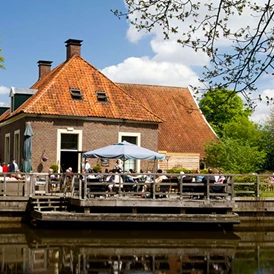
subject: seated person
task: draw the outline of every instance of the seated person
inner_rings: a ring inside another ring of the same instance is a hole
[[[223,184],[225,179],[225,178],[222,174],[221,176],[217,175],[210,175],[208,179],[207,179],[206,175],[202,181],[206,183],[209,178],[209,183],[213,183],[216,184],[216,186],[210,186],[210,191],[213,192],[218,192],[222,191],[224,187],[222,186],[217,186],[218,183],[219,184]],[[213,174],[213,172],[211,168],[209,168],[208,171],[209,174]],[[215,170],[215,174],[217,174],[220,172],[216,171]]]
[[[202,180],[203,183],[207,183],[208,180],[210,184],[211,183],[216,183],[216,178],[217,177],[213,176],[213,172],[211,168],[208,169],[208,174],[211,174],[208,176],[204,176],[204,178]]]
[[[127,191],[135,191],[136,187],[136,184],[139,182],[131,175],[129,174],[134,173],[135,173],[131,168],[127,174],[123,176],[123,179],[125,183],[132,183],[132,185],[125,185],[125,186],[124,190]]]
[[[155,178],[155,183],[161,183],[164,179],[168,179],[168,178],[167,176],[163,174],[164,175],[158,175],[156,179]],[[156,185],[156,191],[160,191],[160,185]],[[158,172],[156,173],[162,173],[164,172],[160,169],[156,171]]]
[[[16,175],[15,176],[17,180],[23,180],[24,178],[25,177],[21,175],[21,171],[18,169],[17,168]]]
[[[97,178],[98,178],[100,182],[103,181],[103,177],[102,172],[101,170],[97,170],[99,171],[97,172],[98,174],[94,177]]]
[[[153,176],[151,175],[151,171],[147,171],[147,174],[145,175],[140,175],[142,176],[141,179],[139,177],[139,182],[145,182],[145,183],[142,188],[142,192],[144,192],[148,191],[149,187],[150,189],[151,184],[153,181]]]
[[[109,179],[112,179],[112,184],[108,185],[108,189],[111,193],[112,192],[114,188],[118,188],[120,183],[122,184],[123,182],[122,176],[119,176],[117,170],[116,171],[115,169],[111,171],[114,173],[116,173]],[[123,186],[124,185],[121,185],[121,189]]]
[[[55,175],[54,172],[55,171],[51,168],[49,168],[48,171],[50,179],[55,180],[59,179],[59,175]]]
[[[107,172],[110,174],[106,176],[105,181],[108,182],[113,182],[114,178],[115,178],[114,174],[111,173],[114,171],[111,170]]]
[[[48,170],[50,181],[57,181],[59,179],[59,175],[57,175],[53,174],[54,170],[51,168],[48,169]],[[50,184],[50,189],[53,190],[57,187],[57,185],[55,182],[54,184]]]
[[[122,171],[122,165],[120,159],[119,159],[117,160],[116,160],[113,170],[117,170],[115,171],[120,172]]]
[[[92,169],[89,169],[87,179],[95,179],[96,177]]]
[[[11,181],[16,181],[17,179],[15,174],[11,174],[4,179]]]

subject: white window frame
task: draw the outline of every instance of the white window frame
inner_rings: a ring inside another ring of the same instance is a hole
[[[20,151],[21,153],[20,142],[20,129],[15,131],[14,132],[14,158],[15,158],[17,163],[20,168],[21,165],[21,155]],[[18,135],[18,139],[16,138]],[[17,139],[17,143],[16,141]]]
[[[5,144],[4,150],[5,148],[4,153],[4,160],[7,165],[11,160],[10,149],[10,133],[6,133],[8,134],[5,134],[5,142],[4,146]]]
[[[118,142],[121,142],[123,136],[136,137],[136,145],[141,146],[141,133],[133,132],[119,132],[118,135]],[[136,171],[139,172],[140,170],[140,160],[136,160]]]
[[[78,136],[78,146],[76,151],[82,151],[82,130],[75,130],[71,128],[66,128],[68,129],[57,129],[57,156],[56,154],[57,163],[60,163],[61,147],[61,135],[64,134],[77,134]],[[81,161],[81,156],[79,152],[78,158],[78,162],[80,165]],[[79,173],[82,171],[80,170],[76,171]],[[60,169],[60,164],[58,168]],[[78,164],[78,168],[79,170],[79,166]],[[57,171],[60,172],[60,170]],[[73,151],[72,149],[71,151]]]

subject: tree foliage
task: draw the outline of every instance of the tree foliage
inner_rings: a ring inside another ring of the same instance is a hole
[[[274,108],[273,108],[269,117],[262,129],[263,134],[262,136],[261,145],[264,146],[267,156],[266,154],[266,159],[264,165],[264,169],[266,170],[270,170],[274,171]]]
[[[250,121],[247,117],[243,116],[238,116],[231,120],[230,122],[223,125],[223,136],[227,138],[231,138],[235,140],[239,140],[242,143],[248,143],[250,146],[255,147],[261,147],[261,143],[264,133],[259,126],[252,121]]]
[[[267,138],[266,131],[261,130],[260,126],[249,120],[251,112],[243,103],[242,99],[236,94],[230,91],[224,90],[217,90],[205,93],[199,104],[200,108],[211,126],[213,127],[219,138],[218,142],[212,142],[205,147],[206,161],[207,165],[218,168],[221,168],[229,172],[238,173],[243,173],[256,172],[265,168],[265,163],[268,155],[266,145],[263,141]]]
[[[222,89],[217,90],[211,90],[205,93],[204,94],[199,102],[199,106],[202,112],[206,119],[215,131],[218,136],[221,137],[223,136],[224,125],[238,118],[243,117],[247,119],[252,114],[251,110],[244,105],[242,100],[235,92]]]
[[[0,48],[0,68],[5,69],[5,68],[3,64],[4,62],[4,58],[1,53],[2,53],[2,51]],[[1,40],[0,42],[1,44]]]
[[[252,146],[247,142],[243,143],[238,139],[226,138],[222,138],[217,143],[212,143],[205,147],[206,159],[207,165],[214,167],[223,168],[226,172],[237,173],[248,173],[257,171],[261,169],[261,165],[264,161],[266,155],[264,151],[259,151],[258,147]]]
[[[274,56],[273,37],[274,29],[273,25],[274,5],[271,0],[260,1],[240,0],[185,0],[124,0],[127,7],[127,12],[123,13],[117,10],[113,11],[118,17],[126,16],[139,31],[144,30],[150,32],[152,29],[160,27],[166,40],[172,36],[177,35],[178,37],[177,41],[183,46],[187,46],[192,48],[196,51],[203,51],[209,56],[211,63],[211,67],[205,67],[202,81],[208,84],[208,89],[230,89],[237,92],[241,92],[249,103],[252,103],[248,92],[256,89],[256,81],[264,74],[273,73],[273,60]],[[228,42],[231,47],[231,51],[222,51],[219,46],[222,41]],[[248,14],[252,20],[254,27],[240,19],[243,14]],[[235,26],[235,21],[239,23]]]

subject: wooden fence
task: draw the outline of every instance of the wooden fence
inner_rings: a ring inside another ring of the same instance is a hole
[[[86,174],[76,173],[72,174],[64,173],[57,173],[53,174],[43,173],[0,173],[0,196],[16,196],[31,197],[34,195],[51,195],[77,197],[84,199],[96,197],[106,197],[115,195],[117,197],[132,195],[155,199],[160,197],[185,199],[187,198],[200,199],[209,199],[218,197],[222,198],[231,199],[235,197],[255,197],[274,196],[274,183],[272,183],[268,174],[255,174],[251,175],[235,174],[223,174],[226,179],[224,184],[216,184],[210,181],[210,175],[203,174],[206,180],[202,182],[197,174],[185,174],[183,178],[176,174],[165,174],[168,178],[159,183],[154,179],[163,174],[151,173],[139,173],[132,175],[136,182],[126,182],[125,177],[130,174],[115,174],[119,179],[116,183],[112,182],[106,181],[107,176],[112,175],[107,173],[93,174]],[[112,191],[109,190],[109,185],[113,185]],[[143,180],[149,176],[151,181]]]

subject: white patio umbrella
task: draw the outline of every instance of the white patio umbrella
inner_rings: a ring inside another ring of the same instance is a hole
[[[84,158],[100,158],[117,159],[121,159],[123,162],[129,159],[140,160],[162,160],[166,159],[164,154],[160,154],[151,150],[144,148],[128,142],[124,141],[119,143],[114,144],[104,147],[87,152],[83,153]]]

